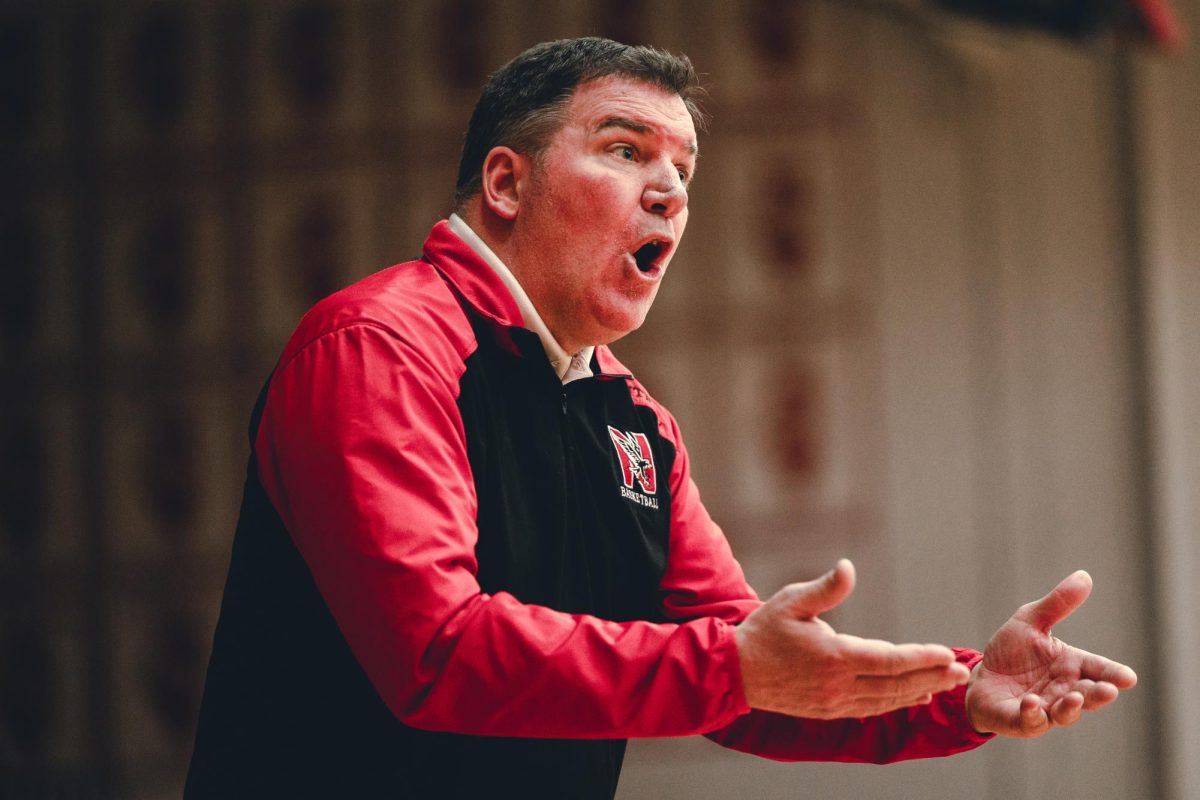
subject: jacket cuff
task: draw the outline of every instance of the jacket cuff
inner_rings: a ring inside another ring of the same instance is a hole
[[[969,720],[966,710],[966,693],[969,682],[943,694],[943,708],[948,720],[961,731],[965,742],[979,744],[994,738],[995,733],[982,733],[974,729]],[[962,664],[972,671],[983,658],[983,654],[972,649],[964,648],[952,648],[955,653],[957,662]]]
[[[729,709],[734,718],[750,713],[752,708],[747,704],[734,625],[720,621],[720,635],[714,653],[726,690],[726,696],[722,705]]]

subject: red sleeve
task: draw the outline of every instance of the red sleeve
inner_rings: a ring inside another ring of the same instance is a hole
[[[931,704],[903,709],[884,715],[862,719],[814,720],[755,710],[706,736],[729,748],[781,761],[834,761],[878,763],[947,755],[975,748],[992,737],[975,732],[965,719],[965,686],[936,695]],[[654,401],[647,399],[659,416],[661,433],[676,446],[676,456],[670,476],[672,498],[672,525],[668,567],[662,582],[664,612],[669,618],[684,620],[700,615],[713,615],[735,625],[761,604],[753,589],[749,586],[720,529],[707,514],[691,476],[688,455],[674,418]],[[974,650],[956,649],[957,659],[971,668],[982,656]]]
[[[389,329],[363,322],[323,334],[281,363],[272,380],[256,444],[263,485],[312,572],[314,580],[353,651],[385,703],[401,721],[414,727],[471,734],[534,737],[615,738],[695,734],[728,724],[744,711],[733,627],[711,615],[681,624],[617,623],[521,603],[508,593],[482,594],[476,579],[476,501],[457,400],[462,354],[410,346]]]
[[[677,452],[668,478],[672,502],[668,565],[660,584],[662,609],[668,619],[684,620],[704,616],[716,617],[735,625],[762,603],[746,581],[742,569],[733,556],[729,544],[719,526],[712,520],[700,499],[698,489],[691,479],[689,457],[675,420],[663,407],[647,397],[638,385],[635,390],[656,413],[661,435],[674,445]]]

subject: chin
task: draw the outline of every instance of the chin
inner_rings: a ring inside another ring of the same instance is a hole
[[[641,327],[645,320],[648,309],[635,314],[610,315],[603,319],[601,324],[597,325],[593,338],[595,344],[607,344],[616,341]]]

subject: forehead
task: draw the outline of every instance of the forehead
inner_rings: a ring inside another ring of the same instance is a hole
[[[617,120],[648,128],[650,134],[666,140],[670,144],[694,153],[696,149],[696,132],[692,118],[680,96],[651,83],[620,76],[607,76],[581,85],[575,91],[567,108],[567,117],[565,126],[585,135],[594,135],[605,129],[605,124]]]

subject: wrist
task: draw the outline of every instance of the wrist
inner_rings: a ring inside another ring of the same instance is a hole
[[[742,694],[748,707],[755,708],[754,688],[751,679],[753,671],[753,666],[747,632],[743,624],[737,624],[733,629]]]
[[[982,666],[982,659],[971,668],[964,695],[964,715],[968,724],[974,732],[980,735],[993,735],[992,731],[977,718],[977,696],[975,691],[975,683]]]

